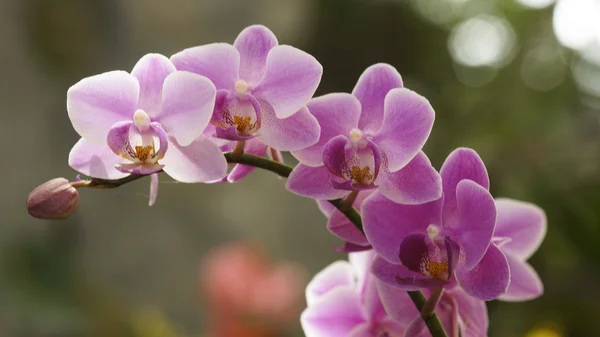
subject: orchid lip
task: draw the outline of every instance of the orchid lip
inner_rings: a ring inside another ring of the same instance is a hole
[[[258,101],[252,95],[241,93],[238,90],[237,95],[230,95],[226,99],[224,104],[221,109],[218,109],[213,117],[212,124],[218,127],[217,132],[217,136],[221,138],[232,140],[249,139],[260,129],[261,123],[261,107]],[[236,88],[238,86],[244,89],[244,84],[236,83]]]
[[[136,112],[138,118],[133,121],[119,122],[114,125],[110,130],[107,137],[107,143],[113,152],[123,158],[128,160],[128,162],[117,165],[116,169],[122,172],[137,174],[147,174],[155,172],[163,167],[157,162],[164,157],[168,147],[167,135],[159,123],[155,122],[151,122],[145,125],[147,116],[141,109],[141,113]],[[146,131],[140,132],[140,125]]]

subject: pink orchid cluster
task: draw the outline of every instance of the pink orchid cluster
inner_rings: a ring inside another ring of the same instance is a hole
[[[178,182],[237,182],[261,165],[235,159],[250,155],[252,159],[268,156],[271,164],[290,171],[286,187],[291,192],[314,199],[328,218],[328,229],[346,242],[342,250],[350,254],[350,262],[336,262],[317,275],[306,289],[308,307],[300,318],[307,337],[361,337],[428,336],[425,308],[421,313],[413,306],[407,292],[421,290],[429,295],[428,309],[435,313],[449,336],[481,337],[487,334],[488,321],[485,301],[496,299],[511,301],[529,300],[541,295],[544,287],[535,271],[526,261],[537,250],[546,232],[545,212],[533,204],[507,199],[494,199],[489,191],[489,177],[481,158],[472,149],[460,148],[451,153],[438,173],[422,150],[430,134],[436,114],[426,98],[404,87],[400,74],[389,64],[376,64],[366,69],[351,93],[333,93],[313,98],[322,76],[322,66],[314,57],[294,47],[279,44],[271,30],[259,25],[244,29],[233,44],[217,43],[186,49],[168,58],[155,53],[143,56],[131,72],[113,71],[85,78],[67,90],[67,111],[75,130],[81,137],[68,156],[70,167],[97,180],[70,183],[75,187],[91,187],[138,175],[151,175],[151,204],[156,198],[158,180],[155,175],[162,170]],[[44,217],[44,205],[64,219],[78,193],[38,191],[27,200],[31,215]],[[283,164],[281,151],[289,151],[300,162],[293,170]],[[356,211],[362,225],[347,215]],[[71,191],[70,186],[57,186],[56,190]],[[228,163],[235,165],[228,173]]]

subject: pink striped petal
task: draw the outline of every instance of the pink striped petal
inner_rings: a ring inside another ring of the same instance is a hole
[[[362,111],[359,123],[359,128],[366,133],[373,135],[380,129],[384,116],[384,100],[389,91],[394,88],[399,88],[403,86],[402,80],[400,75],[395,68],[388,64],[380,63],[371,66],[365,70],[359,79],[352,93],[360,102],[362,107]]]
[[[487,189],[479,185],[474,181],[465,179],[459,182],[456,189],[456,193],[458,220],[459,226],[454,229],[455,231],[452,237],[460,246],[465,255],[464,266],[468,271],[472,268],[482,259],[490,244],[494,231],[496,220],[496,210],[493,198]]]
[[[502,245],[502,251],[524,260],[528,259],[538,248],[542,242],[547,230],[547,222],[545,212],[540,208],[533,204],[505,198],[500,198],[495,200],[498,215],[494,237],[502,237],[511,239],[506,244]]]
[[[71,167],[80,173],[91,177],[103,179],[119,179],[129,175],[120,171],[115,168],[116,165],[127,162],[127,160],[118,156],[106,145],[93,143],[81,138],[75,145],[70,152],[68,162]]]
[[[224,43],[214,43],[201,46],[189,48],[182,51],[171,56],[170,60],[175,66],[177,70],[187,71],[204,76],[210,79],[218,90],[224,89],[232,91],[235,89],[235,82],[239,79],[240,55],[238,51],[234,46]]]
[[[183,146],[189,145],[199,136],[203,134],[211,119],[215,103],[216,93],[215,86],[205,77],[191,73],[182,71],[178,71],[171,74],[165,79],[162,100],[161,110],[155,120],[160,123],[169,136],[177,139],[178,143]]]
[[[397,88],[389,91],[385,99],[384,106],[384,113],[382,126],[374,137],[374,141],[386,155],[388,159],[388,167],[391,172],[398,171],[409,163],[420,151],[430,135],[435,117],[435,112],[426,98],[406,88]]]
[[[267,60],[267,55],[272,48],[278,45],[277,37],[266,27],[261,25],[253,25],[244,29],[238,36],[233,44],[240,54],[240,68],[239,72],[240,78],[244,80],[252,86],[261,80],[265,71]]]
[[[315,304],[322,296],[339,287],[354,287],[355,281],[355,269],[351,264],[346,261],[336,261],[315,275],[306,288],[306,299],[309,306]]]
[[[506,293],[510,280],[510,272],[508,262],[504,254],[492,243],[483,258],[474,268],[468,271],[464,268],[458,268],[456,272],[458,282],[463,289],[470,295],[481,300],[493,300]]]
[[[310,166],[320,166],[323,162],[323,149],[326,143],[333,138],[339,135],[348,136],[351,130],[358,127],[358,121],[360,117],[361,110],[360,103],[354,96],[344,93],[334,93],[312,99],[308,102],[307,107],[312,115],[317,119],[321,128],[319,139],[317,143],[309,147],[292,153],[301,163]]]
[[[166,56],[158,54],[146,54],[135,65],[131,73],[138,80],[140,88],[138,107],[146,112],[150,117],[154,118],[159,113],[162,98],[163,84],[168,75],[176,71],[175,67]]]
[[[69,88],[67,95],[67,111],[74,128],[79,135],[91,142],[100,144],[105,143],[107,135],[112,125],[120,121],[131,120],[137,107],[140,88],[137,79],[129,73],[122,71],[109,72],[85,78]]]
[[[315,117],[311,115],[306,107],[302,107],[294,114],[290,117],[283,119],[276,117],[272,107],[265,102],[261,102],[262,109],[261,113],[262,121],[259,138],[268,146],[274,149],[285,151],[291,151],[303,149],[316,143],[319,139],[320,127],[318,122]]]
[[[499,297],[500,300],[509,301],[525,301],[537,298],[543,294],[544,288],[540,278],[535,270],[529,264],[510,254],[505,254],[510,270],[510,283],[507,292]]]
[[[286,118],[291,116],[304,107],[315,92],[320,82],[323,71],[321,64],[311,55],[303,51],[293,47],[285,45],[280,45],[271,49],[267,57],[266,64],[266,68],[262,79],[253,90],[254,95],[267,102],[273,107],[276,118]]]
[[[201,136],[188,146],[184,147],[178,144],[174,138],[169,140],[169,148],[164,158],[159,162],[164,165],[163,170],[174,179],[181,182],[189,183],[204,182],[221,179],[226,175],[227,167],[227,163],[219,147],[204,136]]]
[[[479,156],[474,150],[467,148],[458,148],[449,155],[442,166],[440,173],[442,179],[444,199],[444,226],[449,227],[455,227],[458,223],[458,215],[456,193],[456,188],[459,182],[464,179],[469,179],[480,185],[486,189],[489,189],[489,180],[486,168],[483,162]]]

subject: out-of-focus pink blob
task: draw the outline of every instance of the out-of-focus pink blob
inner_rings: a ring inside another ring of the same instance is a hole
[[[270,260],[265,252],[260,247],[247,243],[238,242],[218,247],[208,254],[200,268],[200,280],[202,292],[208,302],[211,316],[209,324],[211,328],[210,335],[214,337],[259,336],[279,336],[277,332],[287,323],[297,320],[298,316],[303,305],[303,293],[307,280],[307,272],[300,266],[291,262],[275,262]]]

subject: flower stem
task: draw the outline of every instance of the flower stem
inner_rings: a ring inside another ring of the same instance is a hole
[[[288,178],[294,168],[287,165],[265,158],[243,153],[243,147],[239,141],[235,149],[242,148],[242,153],[229,152],[224,154],[228,163],[237,163],[252,166],[270,171],[284,178]],[[433,337],[448,337],[434,311],[436,303],[441,295],[441,289],[434,303],[430,303],[434,297],[435,291],[428,301],[420,291],[409,291],[408,293],[411,299],[419,311],[421,311],[421,315]],[[132,175],[116,180],[111,180],[92,178],[91,180],[75,182],[71,183],[74,187],[101,188],[115,188],[127,183],[137,180],[145,176],[143,175]],[[346,200],[351,201],[350,207],[355,200],[348,200],[350,196],[345,199],[337,199],[328,201],[344,214],[354,225],[358,229],[364,233],[361,216],[355,208],[344,206]]]
[[[444,288],[440,287],[433,290],[427,302],[423,307],[421,310],[421,314],[424,318],[432,316],[434,312],[436,306],[443,292],[443,289]]]
[[[428,329],[433,337],[448,337],[439,319],[433,310],[430,315],[424,316],[422,312],[427,305],[428,301],[423,294],[419,291],[408,291],[408,294],[418,310],[421,311],[421,316],[425,323]]]
[[[236,159],[238,159],[244,154],[245,140],[240,140],[239,142],[238,140],[234,149],[231,153],[231,158],[238,160]]]
[[[353,207],[353,205],[358,195],[359,191],[353,191],[344,199],[340,208],[341,212],[343,209],[344,211]]]

